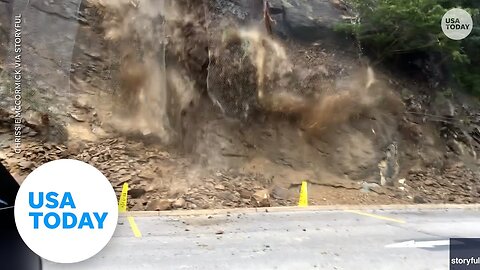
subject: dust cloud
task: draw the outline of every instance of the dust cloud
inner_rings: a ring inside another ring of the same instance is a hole
[[[193,4],[188,1],[148,1],[136,2],[128,0],[89,1],[101,10],[106,39],[114,45],[120,61],[118,100],[120,116],[114,117],[113,122],[118,129],[125,131],[140,131],[143,135],[154,134],[167,143],[183,138],[186,132],[185,115],[189,107],[199,106],[201,94],[207,91],[212,103],[221,108],[224,113],[247,119],[253,112],[280,114],[297,117],[299,128],[311,134],[320,136],[324,130],[346,122],[366,111],[370,111],[383,104],[386,99],[401,107],[401,102],[391,95],[387,85],[377,78],[372,68],[360,65],[350,76],[337,79],[336,84],[326,89],[309,89],[308,94],[303,94],[298,91],[302,84],[301,69],[309,68],[290,59],[287,47],[280,41],[258,28],[241,29],[236,28],[210,29],[220,34],[207,35],[207,24],[202,14],[202,4]]]
[[[120,131],[133,133],[139,132],[143,135],[154,135],[160,138],[164,144],[174,143],[181,134],[181,117],[185,109],[198,101],[200,91],[186,69],[176,63],[168,64],[167,48],[175,57],[185,53],[186,41],[181,38],[183,28],[187,25],[196,28],[201,28],[192,16],[181,11],[175,1],[144,1],[138,2],[127,0],[91,0],[90,4],[95,6],[102,16],[102,24],[105,38],[109,43],[118,61],[118,85],[115,91],[115,113],[109,121]]]
[[[374,110],[386,101],[394,111],[399,111],[403,107],[402,103],[382,80],[378,78],[371,67],[359,65],[349,76],[338,78],[333,86],[316,89],[309,89],[310,95],[300,94],[298,90],[301,86],[302,82],[299,74],[302,69],[309,68],[292,62],[288,55],[284,46],[277,40],[257,29],[242,29],[237,31],[231,30],[222,41],[221,51],[214,56],[220,58],[222,53],[229,54],[232,48],[243,50],[238,61],[245,65],[253,65],[249,70],[254,70],[256,74],[256,82],[253,86],[256,92],[258,105],[262,111],[295,116],[300,119],[300,127],[307,132],[319,135],[326,129],[346,122],[353,117],[358,116],[362,113]],[[239,72],[245,71],[232,65],[234,68],[228,66],[222,67],[233,71],[226,73],[231,76],[246,76]],[[249,62],[241,58],[248,54]],[[245,86],[240,84],[239,88],[243,90]],[[232,91],[231,87],[223,91]]]

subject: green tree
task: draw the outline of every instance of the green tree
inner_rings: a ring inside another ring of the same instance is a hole
[[[423,53],[436,53],[442,56],[441,64],[446,66],[453,71],[453,76],[461,87],[480,96],[480,56],[478,52],[480,48],[479,9],[480,1],[476,0],[349,0],[358,14],[358,19],[355,23],[341,24],[338,28],[354,35],[369,52],[377,59],[383,61],[410,54]],[[441,20],[446,11],[454,7],[461,7],[473,14],[475,27],[469,37],[461,41],[451,40],[443,34],[440,25]]]

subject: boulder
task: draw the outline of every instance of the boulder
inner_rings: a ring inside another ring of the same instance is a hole
[[[337,24],[342,22],[343,11],[340,9],[329,0],[311,0],[307,1],[293,0],[271,0],[272,18],[276,21],[275,30],[283,35],[307,41],[314,41],[320,39],[325,40],[338,37],[338,33],[333,29]]]
[[[157,199],[150,201],[147,205],[147,211],[161,211],[170,210],[172,206],[172,203],[169,201],[167,200]]]
[[[255,192],[252,197],[252,204],[258,207],[269,207],[270,205],[270,195],[268,190],[267,189],[263,189]]]

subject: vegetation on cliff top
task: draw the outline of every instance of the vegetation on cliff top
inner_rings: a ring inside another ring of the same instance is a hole
[[[388,61],[400,59],[407,59],[413,55],[423,55],[435,59],[433,64],[447,70],[451,77],[450,78],[459,88],[480,96],[480,34],[479,19],[480,1],[474,0],[349,0],[357,13],[359,18],[356,23],[339,25],[339,28],[352,34],[361,42],[362,46],[378,60],[383,61]],[[442,18],[446,11],[454,7],[464,8],[473,15],[474,28],[471,34],[466,38],[460,41],[451,40],[443,34],[440,23]]]

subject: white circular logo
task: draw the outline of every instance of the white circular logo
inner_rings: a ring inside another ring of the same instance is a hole
[[[73,263],[85,260],[93,256],[103,249],[110,240],[116,228],[118,217],[118,208],[116,195],[109,181],[99,170],[83,162],[74,160],[57,160],[45,164],[34,170],[23,182],[16,197],[14,213],[17,228],[23,240],[32,251],[47,260],[59,263]]]
[[[441,26],[444,33],[448,38],[455,40],[461,40],[467,37],[471,33],[473,26],[473,21],[471,15],[465,10],[457,8],[453,8],[446,12],[443,17],[441,22]]]

